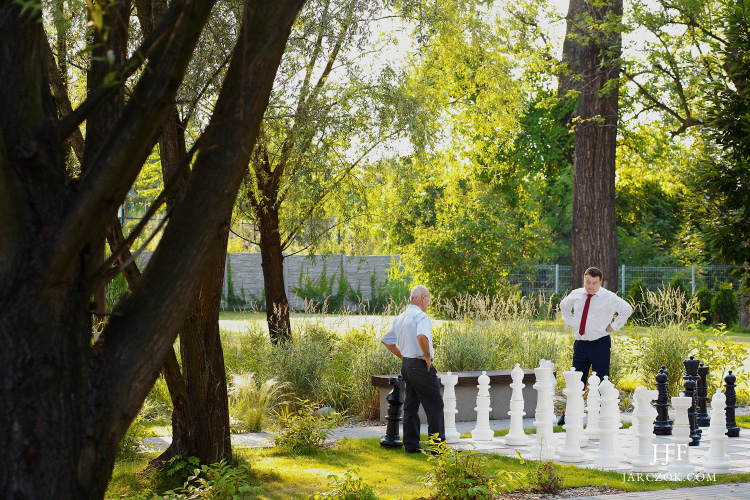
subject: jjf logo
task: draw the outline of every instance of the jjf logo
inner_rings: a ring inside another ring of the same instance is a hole
[[[663,445],[665,452],[665,456],[664,461],[659,464],[661,465],[666,465],[670,463],[670,453],[673,448],[674,450],[674,458],[677,460],[682,460],[686,458],[688,450],[687,449],[688,444],[681,444],[671,443],[659,444],[653,443],[654,450],[654,454],[653,463],[656,464],[658,459],[657,457],[658,455],[659,447]]]

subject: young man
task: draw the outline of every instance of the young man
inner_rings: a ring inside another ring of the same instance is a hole
[[[601,287],[603,274],[597,267],[589,267],[584,274],[584,287],[573,291],[560,302],[560,309],[564,323],[572,328],[575,338],[572,364],[575,370],[583,373],[583,381],[586,385],[590,367],[601,378],[609,375],[611,343],[610,333],[621,328],[633,312],[631,305],[614,293]],[[557,423],[561,426],[564,422],[564,414]],[[612,320],[616,312],[617,316]]]
[[[421,423],[418,414],[420,402],[424,408],[428,423],[428,432],[430,436],[437,434],[440,441],[445,441],[443,403],[437,371],[432,364],[434,354],[431,331],[431,323],[426,311],[430,301],[429,289],[422,285],[417,285],[411,290],[409,307],[394,321],[391,329],[380,339],[387,349],[402,360],[401,374],[406,383],[403,426],[404,446],[406,453],[414,453],[422,451],[419,441]]]

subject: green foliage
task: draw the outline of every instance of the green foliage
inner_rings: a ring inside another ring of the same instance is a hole
[[[694,298],[696,301],[696,309],[700,316],[700,321],[706,326],[712,322],[711,305],[713,299],[713,295],[707,286],[703,285],[696,290]]]
[[[371,300],[364,301],[363,296],[359,288],[355,291],[350,288],[347,294],[347,299],[354,304],[361,304],[366,312],[375,313],[382,313],[388,311],[394,307],[399,308],[408,298],[412,282],[410,274],[405,265],[392,256],[386,279],[378,283],[377,276],[374,272],[370,274],[370,278]]]
[[[429,446],[432,454],[428,459],[433,468],[424,479],[426,483],[432,487],[435,499],[442,500],[486,499],[490,500],[504,491],[512,491],[523,479],[523,474],[501,470],[497,471],[491,471],[488,466],[488,459],[484,454],[472,451],[455,449],[441,442],[435,442]]]
[[[344,274],[344,268],[341,266],[337,284],[335,275],[328,279],[327,276],[327,267],[324,262],[320,278],[316,280],[310,278],[309,274],[306,275],[300,270],[299,282],[298,286],[291,289],[305,301],[305,309],[314,312],[337,312],[341,310],[345,299],[349,290],[348,284]],[[334,284],[336,284],[336,292],[334,292]]]
[[[732,324],[738,322],[739,306],[737,298],[731,284],[725,283],[720,285],[718,290],[711,301],[711,313],[717,322],[725,324]]]
[[[682,388],[682,377],[684,373],[683,360],[687,358],[691,350],[691,337],[686,328],[675,325],[654,331],[647,335],[632,334],[631,337],[637,342],[640,356],[637,362],[638,372],[642,384],[649,388],[655,388],[655,377],[662,365],[665,365],[669,373],[668,378],[669,391],[671,396],[677,396]]]
[[[633,308],[633,313],[631,316],[631,320],[642,320],[648,316],[648,312],[645,294],[645,284],[641,278],[636,278],[631,282],[628,294],[626,298]]]
[[[149,392],[139,413],[144,420],[151,421],[161,419],[168,419],[172,411],[172,402],[166,382],[163,376],[159,376],[154,385]]]
[[[710,389],[709,396],[722,387],[724,382],[723,378],[730,369],[738,376],[738,386],[747,385],[743,380],[742,374],[747,373],[747,369],[742,362],[750,356],[750,350],[745,344],[734,342],[726,337],[726,328],[725,324],[721,324],[706,331],[697,330],[691,344],[692,351],[696,359],[700,359],[703,364],[710,367],[708,383]]]
[[[167,500],[238,500],[254,498],[262,493],[263,487],[250,485],[251,478],[249,469],[246,465],[232,466],[223,461],[209,465],[203,465],[195,469],[182,488],[166,492],[160,499]]]
[[[342,477],[338,475],[329,475],[328,477],[331,483],[331,489],[325,493],[319,493],[309,497],[308,500],[377,500],[377,496],[374,492],[372,486],[366,484],[358,475],[356,469],[352,468],[348,468]]]
[[[238,295],[235,291],[231,267],[231,259],[226,259],[227,275],[227,295],[222,297],[225,301],[228,308],[245,307],[248,303],[246,299],[244,287],[241,288],[241,293]]]
[[[274,434],[274,444],[281,449],[298,454],[310,453],[322,449],[325,440],[329,438],[336,423],[336,419],[326,416],[317,415],[317,405],[309,401],[297,398],[296,402],[297,410],[292,409],[288,404],[284,406],[276,413],[281,428]]]
[[[279,384],[275,379],[269,379],[263,382],[255,380],[255,372],[233,375],[231,385],[228,392],[230,415],[234,428],[240,432],[260,432],[263,428],[264,419],[272,412],[277,405],[283,403],[285,384]]]
[[[107,284],[105,297],[106,303],[106,309],[107,313],[112,313],[119,302],[130,294],[127,282],[123,274],[119,273]]]
[[[200,461],[197,457],[191,456],[186,456],[178,454],[170,458],[163,466],[163,472],[165,472],[168,477],[177,479],[181,482],[186,481],[200,465]]]
[[[139,452],[141,450],[142,442],[145,432],[145,427],[142,418],[139,413],[132,422],[119,444],[118,456],[120,456]]]
[[[556,473],[552,460],[538,462],[534,476],[533,488],[542,493],[549,494],[553,494],[562,489],[563,478]]]
[[[668,289],[673,290],[678,290],[681,295],[684,296],[685,300],[688,301],[690,300],[691,296],[690,292],[687,289],[683,282],[682,277],[677,276],[671,280],[668,286]]]

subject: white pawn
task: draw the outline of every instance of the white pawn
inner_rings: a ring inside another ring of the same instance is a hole
[[[594,440],[598,440],[600,430],[599,426],[600,408],[600,393],[599,391],[600,379],[593,370],[592,375],[589,377],[588,382],[589,390],[587,398],[587,404],[586,411],[588,415],[587,418],[587,424],[584,433],[588,439]]]
[[[690,463],[689,450],[689,444],[692,440],[690,437],[690,427],[688,417],[688,409],[692,404],[694,398],[680,396],[671,398],[672,406],[675,411],[675,419],[673,427],[673,432],[672,441],[675,445],[674,449],[675,453],[675,459],[667,466],[667,473],[678,475],[687,475],[695,472],[695,467]]]
[[[444,405],[444,415],[445,435],[447,443],[454,443],[460,441],[460,434],[457,430],[455,420],[457,412],[456,405],[455,386],[458,381],[458,375],[453,375],[450,371],[445,374],[438,375],[444,387],[443,397]]]
[[[584,460],[584,454],[581,448],[580,437],[583,430],[583,420],[584,410],[583,389],[584,385],[582,380],[583,374],[572,368],[568,371],[562,372],[565,379],[566,387],[562,392],[566,397],[566,414],[564,427],[565,431],[565,443],[563,449],[560,451],[559,458],[561,462],[580,462]]]
[[[633,472],[658,472],[658,467],[656,461],[652,462],[653,456],[653,442],[654,438],[653,423],[657,415],[656,409],[652,406],[651,402],[658,397],[658,390],[648,390],[644,387],[640,386],[634,391],[634,422],[631,427],[633,429],[633,436],[632,447],[637,450],[636,456],[632,463],[632,468]]]
[[[476,401],[477,423],[475,428],[471,433],[472,439],[476,441],[489,441],[493,439],[494,433],[489,424],[489,415],[491,410],[490,406],[489,383],[490,379],[486,374],[484,370],[478,380],[478,393]]]
[[[710,441],[709,450],[704,463],[704,468],[707,473],[727,473],[730,468],[729,458],[726,452],[726,442],[728,438],[726,435],[726,414],[725,410],[726,400],[726,396],[719,390],[715,392],[711,401],[711,417],[708,433]]]
[[[520,364],[516,363],[515,367],[511,372],[512,383],[510,384],[512,391],[509,414],[510,418],[510,429],[505,439],[505,444],[513,446],[523,446],[528,444],[528,436],[524,433],[523,424],[523,418],[525,414],[524,407],[524,399],[522,390],[525,386],[523,383],[524,370],[520,368]]]
[[[618,454],[619,404],[619,392],[609,380],[606,375],[599,387],[601,408],[600,417],[600,431],[599,433],[600,445],[598,453],[594,459],[594,466],[603,469],[607,469],[616,468],[621,460]]]
[[[555,447],[553,432],[553,422],[554,418],[553,401],[552,393],[553,389],[550,379],[550,368],[541,366],[534,369],[535,372],[536,382],[533,387],[537,392],[537,402],[535,416],[535,420],[533,424],[536,428],[536,435],[534,443],[531,450],[531,458],[538,460],[548,460],[553,458]]]

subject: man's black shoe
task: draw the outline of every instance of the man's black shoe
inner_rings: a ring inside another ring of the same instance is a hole
[[[419,447],[412,449],[405,449],[405,452],[410,454],[419,453],[423,451],[427,451],[426,449],[420,446]]]
[[[564,414],[560,416],[557,423],[558,426],[563,426],[565,423],[565,416]]]

